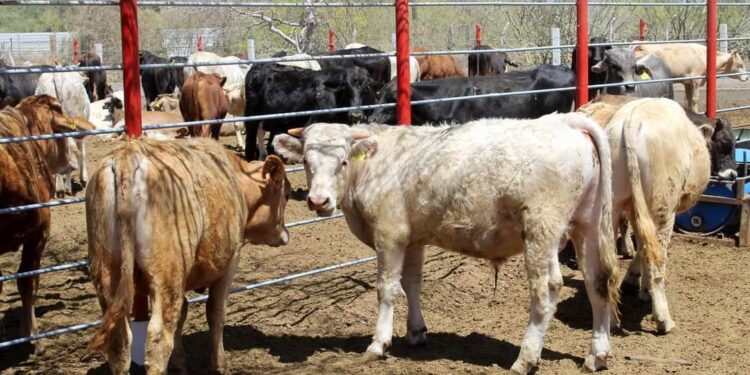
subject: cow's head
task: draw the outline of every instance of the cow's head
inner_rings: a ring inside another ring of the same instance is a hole
[[[617,94],[621,95],[635,92],[635,82],[638,77],[636,73],[637,67],[637,61],[633,50],[622,48],[617,48],[604,51],[604,58],[591,68],[591,71],[595,73],[606,73],[606,78],[605,83],[624,83],[621,86],[607,87],[605,91],[610,94]]]
[[[740,52],[736,50],[732,50],[730,59],[731,63],[728,73],[746,73],[738,76],[734,76],[732,77],[743,81],[747,81],[749,75],[746,71],[744,60]]]
[[[245,197],[250,210],[244,232],[244,239],[253,244],[260,244],[272,246],[286,245],[290,236],[284,224],[284,213],[291,191],[291,185],[286,175],[284,163],[275,155],[268,156],[264,162],[256,161],[247,162],[234,154],[232,158],[237,167],[242,173],[238,176],[242,192]]]
[[[734,180],[737,176],[737,166],[735,154],[735,138],[732,129],[731,123],[726,118],[717,118],[715,124],[709,143],[709,148],[711,159],[711,176],[717,176],[722,180]]]
[[[316,99],[319,108],[352,107],[374,103],[375,99],[373,85],[373,81],[368,72],[363,68],[356,66],[321,76],[316,93]],[[350,123],[356,123],[366,121],[366,116],[364,111],[360,109],[354,109],[348,112],[348,119]]]
[[[588,48],[589,62],[593,61],[598,63],[600,61],[604,59],[605,52],[612,49],[612,46],[606,45],[608,46],[591,46]],[[590,44],[597,44],[606,43],[606,38],[602,37],[594,37],[590,39]]]
[[[304,129],[299,128],[289,130],[290,135],[284,134],[277,135],[273,141],[275,152],[292,162],[303,162],[307,177],[309,191],[307,201],[309,209],[314,211],[320,216],[331,216],[343,196],[351,163],[362,163],[376,152],[376,142],[367,138],[371,135],[367,130],[360,128],[355,128],[342,124],[316,123]],[[302,136],[302,139],[295,138]]]

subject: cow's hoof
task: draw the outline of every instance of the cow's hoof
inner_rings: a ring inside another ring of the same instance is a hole
[[[660,321],[656,321],[657,328],[657,332],[662,335],[667,334],[674,331],[676,325],[672,319],[665,319],[667,320]]]
[[[538,361],[531,361],[531,362],[523,360],[522,358],[518,358],[512,366],[510,370],[513,374],[526,375],[538,365]]]
[[[369,345],[365,354],[364,353],[364,358],[365,362],[369,362],[379,360],[385,358],[385,347],[387,346],[381,343],[374,342]]]
[[[594,356],[593,354],[589,354],[586,358],[584,362],[584,370],[588,372],[595,372],[601,370],[607,369],[607,357],[608,357],[607,353],[601,352]]]
[[[46,347],[43,343],[39,341],[36,341],[33,343],[34,349],[33,355],[36,356],[41,356],[45,353],[46,349]]]
[[[427,341],[427,327],[423,327],[420,329],[412,329],[408,330],[407,335],[407,341],[410,346],[419,346],[424,345]]]

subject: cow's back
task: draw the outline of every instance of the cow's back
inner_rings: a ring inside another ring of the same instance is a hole
[[[673,77],[684,77],[705,75],[707,66],[706,57],[707,50],[705,46],[695,43],[689,43],[687,44],[642,45],[634,47],[637,56],[640,57],[644,54],[651,54],[662,60],[668,67]]]
[[[130,208],[136,221],[135,243],[140,244],[136,251],[135,259],[139,267],[146,272],[167,272],[164,268],[179,265],[186,274],[186,288],[192,288],[191,283],[203,286],[222,275],[206,266],[190,271],[195,260],[199,258],[202,264],[225,263],[233,254],[226,254],[225,250],[237,251],[243,242],[243,230],[248,214],[245,199],[238,189],[234,163],[223,146],[212,140],[197,139],[184,142],[171,142],[147,140],[130,141],[107,157],[93,176],[87,190],[87,207],[87,217],[90,233],[98,238],[91,242],[90,251],[97,254],[105,254],[105,245],[117,240],[108,237],[108,228],[113,228],[115,221],[124,219],[115,217],[114,207],[136,203]],[[140,170],[142,173],[117,173],[123,170]],[[123,197],[129,192],[136,195],[129,200]]]
[[[39,148],[32,142],[22,142],[0,145],[0,190],[0,207],[5,208],[15,206],[45,202],[50,200],[53,187],[51,175]],[[10,251],[17,250],[27,235],[40,229],[48,231],[49,225],[49,208],[44,208],[8,215],[0,215],[0,254]],[[30,136],[27,121],[18,110],[8,108],[0,112],[0,138]]]
[[[355,182],[352,192],[354,199],[341,201],[350,225],[359,221],[348,214],[353,210],[363,218],[392,217],[394,222],[407,221],[411,243],[426,243],[488,259],[510,256],[522,250],[523,239],[518,224],[527,213],[524,207],[538,207],[535,214],[546,215],[559,219],[573,211],[582,194],[585,181],[593,165],[590,157],[593,145],[581,132],[567,125],[567,115],[551,115],[535,120],[481,120],[454,127],[403,129],[387,129],[374,135],[379,151],[359,167],[353,162],[351,179]],[[367,232],[353,228],[353,232],[368,243]],[[503,238],[505,249],[495,248],[499,237]],[[569,184],[578,180],[581,184]]]

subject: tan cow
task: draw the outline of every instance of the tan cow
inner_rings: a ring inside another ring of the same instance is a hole
[[[146,345],[146,370],[148,374],[164,374],[174,347],[171,365],[185,371],[185,359],[180,333],[187,311],[185,291],[208,287],[207,317],[211,340],[211,369],[223,374],[229,372],[222,339],[227,294],[236,270],[241,248],[248,243],[276,246],[287,244],[288,233],[284,225],[284,211],[291,188],[280,158],[271,155],[265,162],[245,162],[213,140],[199,139],[184,142],[145,140],[129,141],[106,158],[94,175],[86,191],[86,208],[91,279],[96,288],[104,316],[102,325],[90,342],[91,349],[105,354],[114,374],[127,374],[130,366],[131,333],[128,322],[136,287],[148,294],[151,308]]]
[[[676,213],[685,211],[694,205],[708,184],[710,172],[710,161],[707,143],[711,138],[713,127],[709,125],[695,126],[680,105],[668,99],[644,98],[623,103],[603,102],[591,103],[578,110],[586,113],[606,128],[609,137],[612,159],[613,216],[614,227],[618,229],[620,217],[624,214],[633,225],[639,248],[630,266],[624,282],[636,286],[640,283],[640,297],[652,300],[653,318],[660,333],[668,333],[675,325],[670,314],[666,297],[666,272],[667,250],[671,237]]]
[[[0,208],[46,202],[50,200],[55,190],[53,174],[61,172],[69,165],[71,156],[67,137],[59,139],[7,144],[0,145]],[[78,118],[74,119],[64,116],[61,104],[58,100],[46,95],[26,97],[14,108],[7,107],[0,112],[0,138],[7,138],[69,132],[75,130],[91,130],[95,126],[84,119]],[[0,215],[0,254],[16,251],[23,246],[19,273],[39,269],[41,256],[49,235],[50,227],[50,213],[48,207],[16,213]],[[38,282],[38,276],[16,279],[22,303],[21,335],[26,336],[39,333],[33,309]],[[41,348],[37,340],[37,349]]]
[[[154,111],[147,112],[143,111],[142,114],[142,126],[166,124],[171,123],[178,123],[183,122],[183,117],[179,114]],[[143,131],[143,137],[161,140],[169,140],[185,138],[189,135],[188,129],[185,127],[181,127],[177,128],[171,128]],[[125,124],[125,119],[119,119],[113,128],[124,128]],[[117,138],[122,138],[122,134],[114,136]]]
[[[185,121],[192,121],[224,119],[228,112],[228,100],[226,95],[222,88],[226,81],[226,78],[222,78],[217,74],[207,74],[198,72],[187,77],[182,89],[182,95],[180,99],[180,111]],[[193,136],[207,137],[210,135],[213,139],[218,139],[220,133],[221,125],[202,125],[200,126],[193,126],[188,128],[189,133]]]
[[[638,57],[649,54],[657,56],[669,67],[673,77],[705,76],[707,72],[707,46],[695,43],[681,44],[639,45],[632,47]],[[728,73],[746,73],[743,57],[737,50],[733,50],[729,53],[717,52],[717,62],[716,69],[719,74]],[[685,99],[686,107],[697,113],[698,111],[699,88],[707,83],[705,79],[698,80],[688,80],[680,82],[685,86]],[[731,77],[745,82],[748,78],[748,74]]]

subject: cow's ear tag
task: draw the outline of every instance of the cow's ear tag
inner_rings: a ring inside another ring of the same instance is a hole
[[[647,71],[645,70],[643,70],[640,76],[643,80],[650,80],[651,78]]]
[[[352,154],[351,160],[354,161],[363,161],[367,159],[367,154],[364,150],[360,150],[353,155]]]
[[[71,130],[75,130],[76,128],[76,123],[72,120],[71,119],[68,123],[68,126]]]

